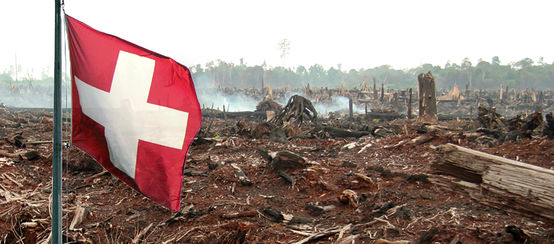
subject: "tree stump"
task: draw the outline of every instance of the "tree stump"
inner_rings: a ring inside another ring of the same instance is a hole
[[[437,111],[436,98],[435,83],[434,78],[430,72],[426,74],[421,73],[418,77],[419,101],[419,117],[426,117],[437,118]]]
[[[278,115],[273,118],[269,123],[276,125],[282,125],[286,121],[294,120],[299,125],[306,121],[310,121],[315,122],[317,118],[317,112],[314,107],[310,100],[298,95],[294,95],[289,99],[287,104]]]

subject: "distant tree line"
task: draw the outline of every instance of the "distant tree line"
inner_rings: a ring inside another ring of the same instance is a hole
[[[546,64],[542,58],[537,61],[527,58],[508,64],[501,64],[499,57],[493,57],[491,62],[481,60],[475,66],[466,58],[458,64],[449,62],[442,67],[437,65],[425,64],[415,68],[403,70],[395,69],[388,65],[365,69],[358,69],[342,70],[340,65],[326,69],[322,65],[316,64],[309,67],[299,66],[295,68],[271,67],[264,65],[247,66],[241,58],[239,65],[219,60],[210,62],[204,65],[189,66],[197,87],[219,87],[258,88],[269,86],[276,88],[288,87],[293,88],[309,86],[334,88],[338,87],[351,88],[359,87],[364,81],[372,88],[374,79],[379,88],[383,83],[386,88],[401,89],[411,87],[417,87],[417,74],[431,72],[435,78],[438,89],[448,89],[456,84],[463,90],[466,86],[471,89],[498,89],[501,84],[510,88],[523,89],[554,89],[554,64]],[[0,73],[0,83],[3,87],[10,86],[25,86],[29,87],[45,85],[50,85],[54,79],[44,72],[39,79],[28,73],[19,77],[18,81],[14,80],[14,68],[11,67]]]
[[[498,89],[501,84],[505,87],[520,89],[554,89],[554,64],[544,63],[542,58],[536,62],[529,57],[510,64],[501,64],[499,57],[493,57],[491,62],[480,60],[475,66],[466,58],[459,64],[449,62],[442,67],[437,65],[425,64],[415,68],[404,70],[393,69],[389,64],[367,69],[353,69],[346,71],[341,69],[340,65],[326,69],[322,65],[316,64],[309,67],[299,66],[295,68],[275,67],[268,67],[264,65],[248,66],[241,60],[239,65],[219,60],[215,62],[210,62],[205,65],[197,65],[190,67],[196,83],[210,82],[217,87],[258,88],[263,86],[282,87],[287,86],[291,88],[307,86],[316,87],[327,87],[332,88],[337,87],[352,88],[359,87],[364,81],[372,88],[374,78],[379,88],[382,82],[386,88],[393,88],[400,89],[417,86],[417,74],[431,72],[435,78],[436,83],[439,89],[448,89],[456,83],[460,88],[479,89]]]

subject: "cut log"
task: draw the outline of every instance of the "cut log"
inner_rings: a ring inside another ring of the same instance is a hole
[[[271,164],[272,169],[276,170],[277,171],[287,169],[292,169],[299,168],[307,166],[306,165],[307,160],[304,158],[298,155],[291,152],[285,151],[280,151],[282,152],[275,153],[271,153],[269,154],[272,159]]]
[[[482,204],[532,217],[541,217],[554,221],[554,171],[544,168],[465,148],[451,144],[438,147],[440,156],[437,161],[433,163],[432,168],[433,173],[448,176],[434,176],[429,180],[438,185],[446,187],[455,191],[461,190],[467,193],[474,199]]]
[[[252,211],[237,212],[225,213],[222,216],[222,218],[228,219],[232,219],[246,217],[252,217],[257,215],[258,213],[258,212],[254,210],[255,211],[250,210]]]
[[[402,117],[404,116],[395,112],[369,112],[365,114],[368,119],[377,119],[383,121],[391,121]]]
[[[266,112],[264,111],[244,111],[232,112],[226,111],[225,114],[226,118],[231,119],[244,119],[261,120],[265,120],[266,118]],[[202,110],[202,116],[208,118],[216,118],[225,119],[225,118],[222,112],[216,112],[208,110],[204,110],[203,112]]]
[[[358,138],[369,135],[371,133],[367,131],[355,131],[329,126],[321,126],[320,128],[316,128],[316,132],[318,130],[322,130],[328,133],[331,137],[338,138],[346,138],[351,137]]]

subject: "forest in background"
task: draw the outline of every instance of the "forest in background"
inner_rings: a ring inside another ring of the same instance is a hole
[[[554,88],[554,64],[547,64],[541,59],[536,62],[529,57],[510,64],[501,64],[499,57],[495,57],[489,62],[482,60],[474,65],[467,58],[458,63],[448,63],[443,66],[425,64],[415,68],[403,70],[395,69],[388,65],[384,65],[372,68],[343,70],[340,65],[326,69],[321,65],[316,64],[309,67],[299,66],[295,68],[275,67],[267,67],[263,65],[249,66],[242,62],[235,64],[219,60],[215,62],[210,62],[205,65],[196,65],[189,67],[197,84],[209,81],[217,87],[260,88],[264,85],[279,88],[287,86],[292,88],[308,86],[334,88],[338,87],[351,88],[359,87],[364,81],[370,84],[375,80],[379,87],[383,82],[385,88],[402,89],[412,87],[417,87],[417,74],[431,72],[435,78],[438,89],[448,89],[456,83],[460,88],[467,87],[471,89],[499,89],[501,84],[510,88],[523,89],[532,89],[541,90]]]

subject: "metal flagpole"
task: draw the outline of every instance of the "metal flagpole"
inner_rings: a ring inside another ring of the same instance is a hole
[[[61,123],[62,121],[61,98],[61,30],[61,16],[60,12],[61,8],[60,0],[55,0],[55,49],[54,72],[54,119],[53,142],[53,163],[52,186],[52,233],[52,244],[62,244],[62,203],[61,199],[62,195],[62,129]]]

